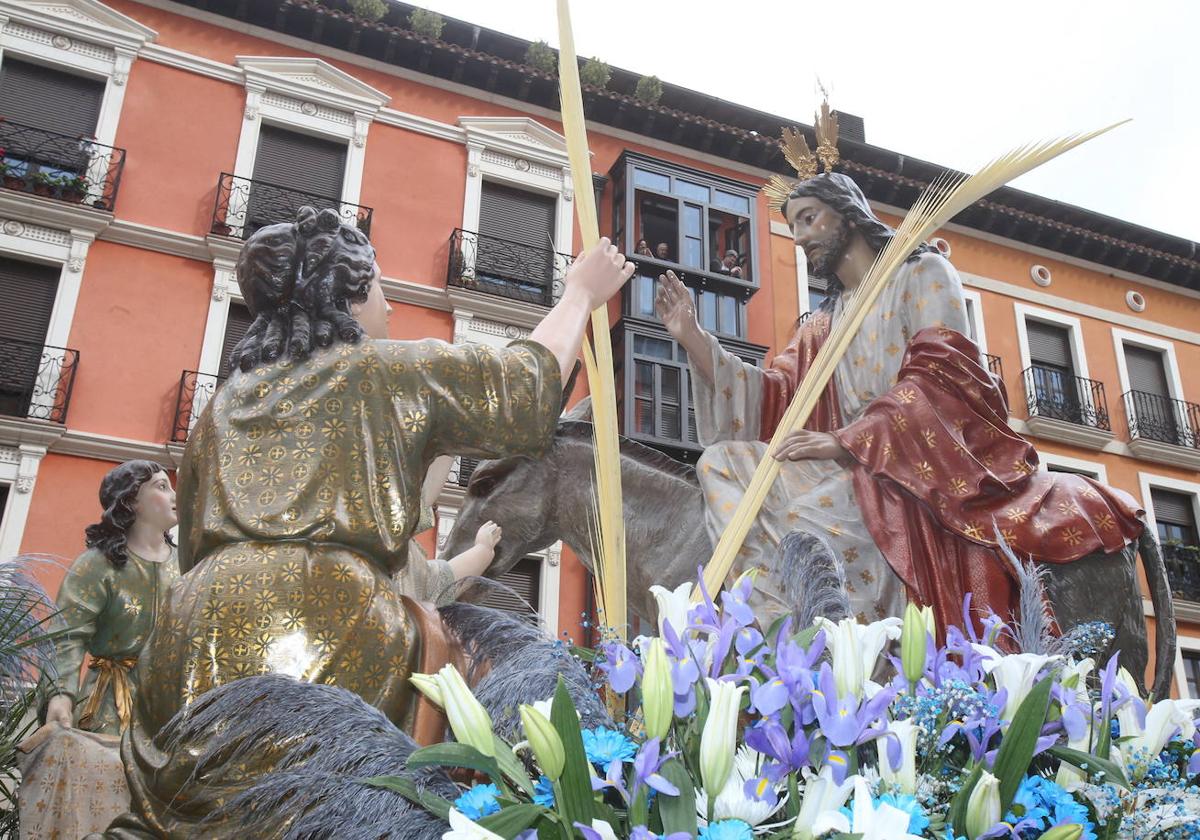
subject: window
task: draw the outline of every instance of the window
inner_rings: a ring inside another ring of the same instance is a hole
[[[515,595],[508,592],[490,589],[481,602],[485,606],[527,615],[529,606],[536,612],[540,610],[539,600],[542,566],[542,559],[538,557],[526,557],[519,561],[508,571],[498,576],[497,581],[515,592]]]
[[[1164,355],[1160,350],[1124,343],[1123,348],[1129,389],[1126,393],[1126,405],[1134,437],[1185,445],[1186,435],[1180,433],[1189,428],[1186,416],[1181,414],[1175,400],[1171,397]]]
[[[0,115],[7,120],[73,138],[94,137],[106,84],[103,80],[84,77],[5,56],[0,71]]]
[[[1200,698],[1200,651],[1182,650],[1181,654],[1187,689],[1187,696],[1193,699]]]
[[[1028,374],[1034,392],[1030,397],[1036,400],[1037,414],[1071,422],[1078,422],[1080,411],[1068,328],[1036,321],[1028,321],[1026,327],[1031,365]]]
[[[246,224],[242,235],[247,236],[267,224],[292,220],[300,207],[305,205],[338,209],[341,197],[346,164],[347,145],[342,142],[328,140],[275,126],[263,125],[260,131],[246,213]]]
[[[485,181],[481,189],[475,268],[475,281],[483,290],[534,302],[549,304],[555,265],[555,239],[557,208],[557,197]]]
[[[0,308],[0,414],[23,417],[28,414],[44,365],[44,347],[57,293],[61,268],[0,257],[0,301],[5,302]]]
[[[1200,541],[1198,537],[1193,494],[1153,487],[1150,491],[1151,505],[1170,585],[1174,596],[1192,601],[1200,601]]]
[[[9,495],[10,485],[4,483],[0,483],[0,532],[3,532],[3,526]]]
[[[231,373],[230,362],[230,354],[234,348],[243,338],[254,320],[249,313],[248,307],[243,304],[231,302],[229,306],[222,346],[218,377],[224,379]]]
[[[1069,474],[1075,474],[1098,480],[1099,477],[1096,471],[1082,468],[1076,468],[1058,464],[1047,464],[1046,468],[1047,472],[1051,472]]]
[[[624,350],[631,358],[631,373],[624,415],[625,435],[647,442],[660,442],[697,449],[699,445],[691,403],[691,394],[686,352],[671,338],[631,333],[627,334]]]

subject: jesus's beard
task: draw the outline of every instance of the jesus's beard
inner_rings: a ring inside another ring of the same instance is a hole
[[[829,278],[834,276],[837,269],[848,249],[850,241],[850,230],[849,225],[845,219],[840,219],[837,228],[829,233],[825,238],[811,244],[806,253],[810,263],[810,273],[817,276]]]

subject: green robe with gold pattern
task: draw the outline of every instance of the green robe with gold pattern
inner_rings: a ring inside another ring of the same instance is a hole
[[[232,375],[218,391],[192,433],[178,482],[183,579],[171,592],[141,665],[141,684],[132,724],[122,745],[138,830],[185,837],[216,802],[237,791],[190,783],[192,750],[166,751],[152,739],[172,715],[207,690],[247,675],[283,673],[352,690],[403,728],[411,719],[414,695],[408,680],[421,649],[415,628],[398,597],[391,577],[407,563],[409,539],[419,520],[422,481],[430,461],[443,453],[490,457],[542,454],[550,445],[560,409],[560,369],[552,352],[534,342],[517,342],[501,351],[482,345],[368,340],[327,348],[302,361],[281,361]],[[240,768],[251,777],[271,766],[270,749]],[[204,837],[236,836],[236,827],[206,824]]]

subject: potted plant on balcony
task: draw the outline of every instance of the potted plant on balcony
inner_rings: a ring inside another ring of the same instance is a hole
[[[3,186],[8,189],[23,191],[26,185],[23,175],[25,170],[25,165],[16,165],[8,160],[6,156],[6,148],[0,148],[0,178],[2,178]]]
[[[86,195],[88,186],[85,178],[81,175],[64,173],[59,178],[57,183],[60,191],[60,195],[63,200],[74,202],[81,202]]]
[[[33,190],[35,194],[46,197],[53,197],[57,186],[57,176],[51,173],[41,170],[33,174],[32,178],[33,186]]]

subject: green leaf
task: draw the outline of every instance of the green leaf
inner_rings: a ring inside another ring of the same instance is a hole
[[[695,839],[698,829],[694,782],[679,758],[673,758],[662,765],[659,773],[679,789],[680,794],[674,797],[661,794],[656,797],[656,807],[662,821],[663,834],[668,835],[677,832],[685,832]]]
[[[1055,746],[1048,749],[1050,754],[1088,773],[1089,778],[1098,771],[1104,773],[1104,782],[1116,784],[1130,791],[1130,785],[1122,770],[1116,763],[1082,751],[1063,746]]]
[[[980,764],[975,766],[953,799],[947,817],[948,822],[953,826],[955,836],[967,836],[965,821],[968,801],[972,792],[982,775],[983,768]]]
[[[397,792],[410,801],[444,820],[448,820],[452,803],[445,799],[429,792],[418,789],[412,780],[397,776],[380,776],[359,780],[364,784],[376,787],[389,789]]]
[[[496,759],[483,754],[473,747],[455,742],[449,742],[422,748],[411,754],[406,767],[415,768],[430,766],[447,766],[468,768],[485,774],[494,782],[503,786],[503,777]]]
[[[992,771],[999,780],[1001,814],[1007,813],[1020,784],[1027,773],[1036,747],[1036,743],[1045,722],[1053,679],[1047,676],[1034,687],[1020,705],[1004,736],[997,754]]]
[[[551,708],[551,722],[563,742],[565,760],[563,773],[559,781],[559,788],[562,792],[561,801],[555,804],[570,826],[576,821],[590,826],[593,813],[593,795],[590,778],[590,770],[583,745],[581,731],[575,707],[563,679],[560,674]]]
[[[547,812],[542,806],[531,804],[522,804],[502,808],[498,813],[492,814],[476,821],[478,825],[491,831],[509,840],[535,823]]]
[[[513,753],[511,747],[497,736],[494,738],[496,762],[503,773],[532,798],[534,791],[534,786],[521,763]]]

